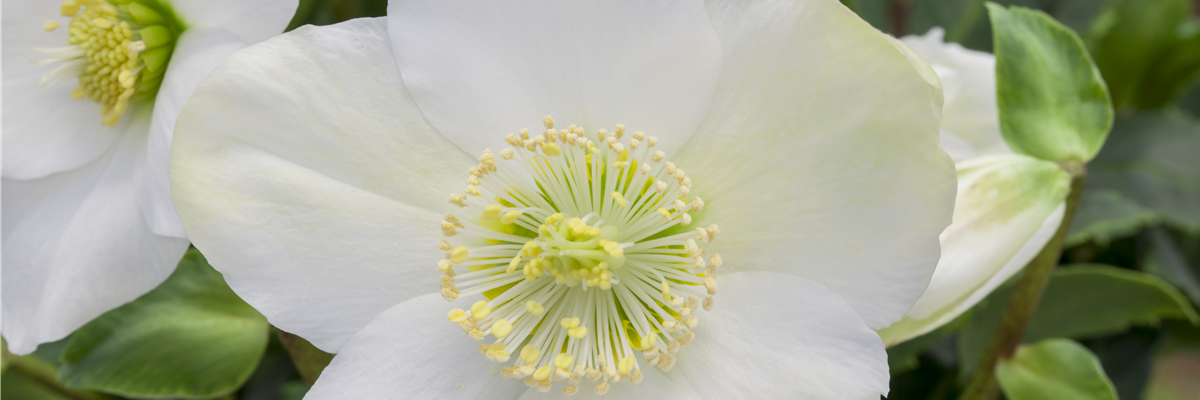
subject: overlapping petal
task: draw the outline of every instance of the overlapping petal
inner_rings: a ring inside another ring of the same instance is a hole
[[[385,310],[415,296],[436,291],[436,280],[426,279],[442,255],[437,246],[441,216],[448,206],[446,195],[463,189],[465,172],[475,161],[429,126],[406,91],[392,56],[384,19],[362,19],[322,28],[305,27],[232,55],[199,86],[179,117],[172,150],[172,194],[190,238],[227,280],[231,287],[279,328],[303,336],[325,351],[337,351],[348,338]]]
[[[169,0],[170,4],[189,27],[221,28],[229,31],[241,38],[247,45],[254,44],[277,35],[284,31],[297,9],[300,0]]]
[[[1056,164],[1021,155],[1011,154],[979,157],[959,164],[959,187],[952,225],[941,234],[942,255],[928,288],[902,321],[882,331],[881,335],[889,345],[926,333],[949,322],[971,308],[1033,259],[1053,236],[1064,217],[1066,195],[1070,185],[1070,176]]]
[[[752,271],[721,275],[721,291],[714,310],[701,316],[703,320],[696,330],[697,339],[679,352],[676,366],[668,375],[696,397],[702,399],[757,398],[770,399],[850,399],[875,400],[888,393],[889,375],[884,347],[878,336],[856,315],[856,310],[836,293],[807,279],[777,273]]]
[[[426,116],[445,135],[473,154],[503,146],[502,135],[527,128],[535,134],[542,130],[541,118],[548,113],[564,125],[577,124],[592,131],[602,128],[610,130],[619,123],[661,138],[660,145],[669,152],[683,143],[694,130],[708,108],[720,67],[720,46],[699,0],[673,1],[626,0],[595,2],[536,0],[489,2],[454,0],[397,0],[389,3],[388,15],[395,53],[408,88]]]
[[[802,1],[709,1],[709,13],[725,51],[721,79],[711,109],[697,133],[673,160],[695,178],[693,192],[708,202],[700,220],[718,223],[722,232],[710,249],[723,255],[729,268],[777,271],[813,280],[842,295],[871,328],[883,328],[900,319],[924,290],[939,255],[937,236],[950,222],[955,180],[952,162],[937,146],[938,120],[930,105],[936,103],[928,82],[885,37],[836,1],[832,0]]]
[[[144,223],[138,207],[133,177],[137,170],[144,168],[144,134],[149,116],[129,115],[131,126],[110,150],[84,167],[34,180],[3,180],[3,319],[4,335],[12,352],[22,354],[33,351],[38,344],[61,339],[90,320],[149,291],[167,278],[188,246],[188,240],[155,235]]]
[[[224,29],[200,27],[186,31],[181,35],[156,98],[149,133],[145,157],[147,166],[137,178],[139,204],[146,222],[156,234],[185,238],[186,233],[175,210],[170,196],[168,170],[168,160],[172,136],[177,116],[196,86],[209,72],[227,56],[245,46],[241,39]]]
[[[364,399],[515,399],[527,390],[522,381],[502,378],[495,364],[478,354],[478,344],[463,335],[459,326],[445,319],[445,302],[437,293],[414,298],[385,311],[354,336],[341,350],[305,397],[309,400]]]

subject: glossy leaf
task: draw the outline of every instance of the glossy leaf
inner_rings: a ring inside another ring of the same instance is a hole
[[[251,375],[262,356],[268,341],[268,325],[266,319],[235,295],[226,285],[222,276],[211,268],[199,252],[191,250],[184,257],[173,274],[156,289],[132,302],[105,314],[76,331],[62,357],[59,378],[72,387],[88,388],[135,397],[211,398],[233,392]]]
[[[1043,13],[1019,7],[1006,8],[995,4],[988,4],[992,24],[996,65],[997,94],[1002,132],[1009,145],[1017,152],[1056,162],[1088,162],[1099,152],[1112,125],[1113,111],[1105,85],[1079,37],[1073,32]]]
[[[996,378],[1007,398],[1011,400],[1118,400],[1112,383],[1106,376],[1096,357],[1086,348],[1072,341],[1063,339],[1051,339],[1033,345],[1019,348],[1014,357],[1009,360],[1001,360],[996,370]]]

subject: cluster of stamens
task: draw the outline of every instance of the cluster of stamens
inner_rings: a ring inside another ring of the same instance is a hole
[[[543,134],[531,137],[527,130],[505,136],[510,146],[497,154],[485,150],[478,165],[470,169],[465,192],[452,194],[449,202],[459,207],[461,219],[450,212],[442,222],[443,235],[461,243],[439,242],[447,257],[438,263],[443,297],[450,302],[466,296],[483,295],[468,310],[452,309],[447,316],[477,342],[493,335],[493,341],[478,348],[490,361],[512,364],[501,369],[504,377],[519,379],[545,393],[551,389],[554,381],[567,381],[564,394],[576,394],[583,379],[598,383],[594,392],[604,395],[612,384],[624,380],[637,384],[643,378],[636,352],[641,352],[643,362],[670,371],[679,347],[693,341],[698,309],[711,310],[716,289],[716,271],[722,261],[718,254],[707,254],[700,244],[712,241],[719,231],[716,225],[691,229],[692,213],[705,207],[700,197],[688,198],[692,180],[655,148],[658,140],[635,131],[625,140],[625,126],[618,125],[614,133],[601,129],[589,138],[582,126],[556,130],[552,119],[547,115]],[[499,161],[517,163],[529,175],[524,178],[500,166]]]

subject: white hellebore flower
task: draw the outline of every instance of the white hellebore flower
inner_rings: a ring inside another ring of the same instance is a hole
[[[297,0],[28,0],[3,3],[3,334],[14,354],[33,352],[38,344],[61,339],[88,321],[151,290],[169,276],[189,243],[170,200],[167,169],[169,149],[176,116],[197,83],[225,57],[234,51],[282,32],[297,7]]]
[[[889,346],[929,332],[953,320],[979,302],[1033,259],[1052,237],[1062,222],[1070,181],[1070,176],[1055,163],[1013,153],[1001,136],[996,96],[995,59],[991,54],[966,49],[956,44],[943,42],[943,29],[935,28],[923,36],[909,36],[900,40],[910,49],[926,61],[942,83],[944,96],[940,135],[941,145],[956,163],[959,184],[952,225],[941,234],[942,256],[926,291],[901,322],[879,332]]]
[[[298,30],[233,55],[202,83],[181,114],[171,158],[172,194],[189,235],[236,292],[280,327],[338,355],[308,394],[309,399],[479,398],[504,399],[583,393],[628,398],[764,398],[877,399],[889,389],[884,345],[873,331],[897,322],[924,290],[939,254],[937,236],[950,222],[955,181],[951,161],[938,147],[935,90],[886,38],[835,0],[591,1],[394,0],[387,17]]]

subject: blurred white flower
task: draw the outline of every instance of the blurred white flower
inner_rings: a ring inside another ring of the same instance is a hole
[[[886,344],[890,346],[929,332],[953,320],[976,304],[1032,260],[1052,237],[1062,221],[1071,177],[1056,164],[1013,153],[1001,136],[996,98],[995,59],[991,54],[966,49],[955,43],[943,43],[943,29],[934,28],[924,36],[908,36],[901,39],[904,45],[925,60],[940,80],[944,90],[940,140],[941,147],[955,160],[959,183],[952,225],[941,234],[942,255],[928,288],[902,321],[880,332]],[[920,59],[913,59],[920,70]]]
[[[168,195],[167,157],[176,115],[197,83],[228,54],[282,32],[297,7],[297,0],[40,0],[5,2],[3,17],[3,333],[12,352],[25,355],[39,344],[60,339],[93,318],[149,291],[169,275],[189,244]]]
[[[939,255],[936,237],[949,223],[954,180],[952,161],[937,147],[936,91],[886,38],[835,0],[777,1],[527,1],[392,0],[387,19],[357,20],[329,27],[303,28],[233,55],[202,83],[181,114],[171,158],[172,194],[190,237],[238,293],[276,325],[338,355],[308,394],[308,399],[439,398],[509,398],[605,392],[617,398],[760,398],[875,399],[889,391],[886,352],[875,331],[896,322],[922,293]]]

